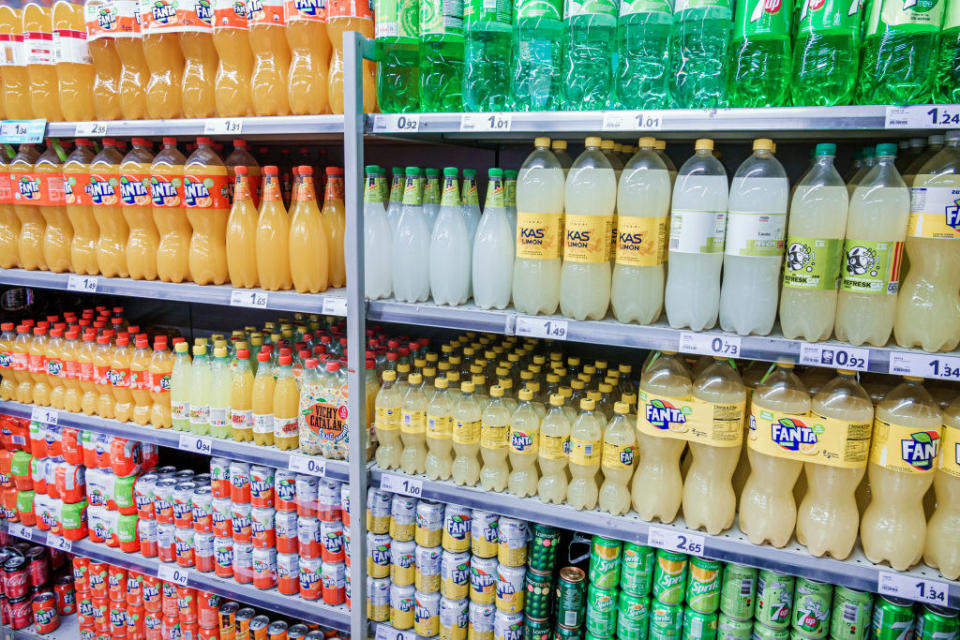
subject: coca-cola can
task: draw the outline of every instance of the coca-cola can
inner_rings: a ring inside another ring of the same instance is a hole
[[[300,582],[299,575],[299,556],[295,553],[278,553],[276,558],[277,566],[277,587],[279,592],[285,595],[298,595]]]
[[[222,457],[212,457],[210,461],[210,484],[212,492],[214,498],[226,498],[230,497],[230,460]]]
[[[263,590],[272,589],[277,585],[277,554],[275,548],[254,548],[252,556],[253,562],[253,583],[256,588]]]
[[[200,533],[211,533],[213,524],[213,509],[212,504],[213,498],[211,490],[209,486],[198,486],[193,492],[191,499],[193,523],[194,530]]]
[[[214,570],[217,576],[223,578],[233,578],[233,564],[234,544],[231,537],[215,537],[213,542],[214,546]]]
[[[214,570],[214,537],[213,533],[207,533],[195,532],[194,538],[195,552],[195,561],[197,570],[201,572],[210,572]]]
[[[250,543],[235,542],[233,548],[233,572],[235,581],[241,584],[248,584],[252,582],[253,578],[253,545]]]
[[[250,469],[250,500],[253,507],[258,508],[273,508],[275,499],[274,489],[275,487],[275,470],[270,467],[258,465],[253,465]]]
[[[30,584],[26,566],[26,558],[18,556],[13,556],[5,561],[3,568],[3,590],[5,597],[9,600],[20,598],[28,595],[30,588]]]
[[[296,480],[297,474],[291,471],[282,469],[276,469],[274,477],[275,487],[274,491],[275,495],[275,507],[278,512],[291,512],[297,510],[296,497]]]
[[[249,504],[251,495],[250,488],[250,464],[245,462],[237,461],[231,461],[229,465],[230,495],[231,501],[235,503]]]
[[[314,518],[317,514],[317,503],[319,483],[319,479],[314,476],[303,474],[298,474],[296,478],[296,499],[298,515],[302,518]]]
[[[8,619],[7,624],[14,630],[24,629],[33,623],[33,612],[31,598],[27,595],[6,600],[6,609],[8,613]]]
[[[276,546],[278,553],[285,554],[291,553],[295,554],[299,552],[298,536],[297,527],[299,518],[295,512],[284,511],[276,511],[274,518],[276,538]]]
[[[48,585],[51,579],[50,559],[49,558],[47,548],[38,546],[30,548],[26,554],[27,566],[27,573],[31,586],[36,589]]]
[[[232,503],[229,498],[212,498],[212,530],[216,537],[227,537],[232,536]]]

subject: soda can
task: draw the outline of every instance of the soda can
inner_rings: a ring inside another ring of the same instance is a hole
[[[524,599],[525,603],[524,610],[529,617],[539,620],[540,619],[549,618],[553,610],[553,593],[552,574],[533,570],[527,569],[524,576]]]
[[[275,512],[273,508],[261,508],[253,507],[250,512],[251,532],[251,540],[255,548],[274,548],[276,545],[275,516]]]
[[[296,495],[297,513],[302,518],[316,518],[317,514],[317,504],[319,480],[317,477],[299,473],[296,477]]]
[[[252,523],[251,519],[252,509],[250,503],[231,502],[231,523],[232,537],[235,543],[250,543],[252,539]]]
[[[494,616],[494,640],[522,640],[522,636],[524,617],[522,612],[505,612],[497,609]]]
[[[251,505],[255,508],[274,508],[275,499],[274,492],[275,480],[274,469],[270,467],[259,465],[253,465],[250,469],[250,497]]]
[[[149,558],[156,557],[158,553],[158,525],[156,520],[137,519],[137,530],[140,543],[140,551],[143,556]]]
[[[137,477],[134,487],[134,494],[139,518],[151,520],[155,518],[155,506],[154,499],[156,484],[160,478],[154,473],[147,473]]]
[[[901,638],[909,638],[914,636],[915,622],[913,603],[908,600],[885,595],[881,595],[874,600],[872,619],[872,640],[897,640]]]
[[[389,533],[391,510],[391,494],[375,488],[368,488],[367,497],[366,522],[368,533],[385,534]]]
[[[53,632],[59,627],[60,623],[57,607],[57,600],[55,594],[49,591],[42,591],[33,595],[32,600],[32,611],[34,627],[35,631],[39,634],[48,634]]]
[[[275,511],[274,519],[276,538],[276,546],[279,553],[295,553],[299,553],[298,534],[297,530],[298,524],[298,517],[295,512]]]
[[[271,621],[267,629],[267,636],[268,640],[288,640],[288,629],[289,625],[284,621]]]
[[[687,606],[697,612],[707,614],[714,613],[719,609],[721,589],[721,563],[717,561],[691,556],[689,560],[689,571],[686,589],[686,600]]]
[[[197,532],[194,536],[195,556],[195,561],[197,570],[204,573],[208,573],[214,571],[215,566],[214,555],[214,535],[211,533],[201,533]]]
[[[499,542],[499,515],[490,512],[479,510],[473,510],[471,520],[471,551],[474,558],[491,558],[497,555]]]
[[[68,575],[58,577],[54,585],[54,590],[57,600],[57,605],[58,613],[62,616],[71,615],[76,611],[77,605],[77,595],[72,578]]]
[[[143,575],[142,579],[143,603],[144,608],[149,612],[160,612],[162,608],[161,583],[155,576]]]
[[[317,508],[317,517],[322,521],[341,521],[342,516],[341,503],[341,482],[334,480],[323,478],[319,481],[318,487]]]
[[[322,566],[322,561],[318,558],[305,558],[301,557],[299,561],[300,595],[302,599],[314,601],[319,600],[322,595],[322,578],[321,574]]]
[[[466,598],[452,599],[441,597],[440,603],[439,640],[466,640],[469,622],[469,602]]]
[[[720,610],[730,618],[743,621],[749,620],[753,617],[756,594],[757,569],[743,565],[732,563],[726,563],[723,572],[720,603]]]
[[[261,627],[265,630],[269,620],[258,620],[255,625],[254,620],[258,618],[256,611],[251,607],[244,607],[237,610],[234,615],[235,627],[235,636],[236,640],[241,640],[245,638],[253,639],[254,627]],[[260,616],[265,619],[265,616]]]
[[[588,576],[590,583],[602,589],[613,589],[619,585],[620,575],[621,542],[599,536],[593,536],[591,544],[590,562]]]
[[[422,547],[437,547],[441,545],[443,528],[444,504],[427,500],[421,500],[417,503],[416,512],[415,542]]]
[[[468,636],[469,640],[492,640],[494,632],[494,625],[496,614],[496,607],[492,604],[483,604],[471,601],[469,605],[469,619]]]
[[[832,585],[811,580],[803,577],[796,578],[792,623],[792,629],[805,637],[818,640],[827,636],[829,629],[833,589]]]
[[[376,622],[384,622],[389,620],[390,610],[390,596],[391,584],[389,578],[385,578],[375,579],[367,576],[367,616],[369,620]]]
[[[173,505],[175,488],[178,484],[176,480],[169,478],[158,480],[155,487],[154,501],[155,515],[158,524],[165,525],[172,525],[174,522],[174,514]]]
[[[580,640],[583,636],[583,632],[581,628],[577,627],[568,627],[558,624],[554,630],[553,636],[554,640]]]
[[[619,640],[645,640],[648,632],[650,613],[650,602],[648,596],[636,596],[620,590],[617,605],[617,636]]]
[[[424,637],[431,637],[436,636],[439,632],[440,601],[441,597],[439,592],[427,593],[416,591],[414,596],[415,600],[415,607],[414,628],[417,635]]]
[[[113,601],[125,601],[126,597],[126,586],[128,574],[126,569],[109,564],[108,569],[107,582],[108,598]]]
[[[443,550],[441,557],[441,592],[444,598],[459,600],[468,596],[471,579],[471,555],[467,551],[456,553]]]
[[[214,571],[217,576],[223,578],[233,578],[233,550],[234,544],[232,538],[215,536],[213,541],[214,557]]]
[[[295,554],[278,553],[276,558],[277,566],[277,581],[278,591],[285,595],[299,595],[299,556]]]
[[[551,636],[551,623],[549,618],[532,618],[528,615],[524,615],[522,638],[524,640],[550,640]]]
[[[160,584],[161,602],[161,610],[164,616],[177,616],[179,611],[177,597],[177,586],[171,582],[162,581]]]
[[[250,474],[251,464],[240,461],[231,461],[229,464],[230,500],[235,504],[249,504],[251,496],[250,487]]]
[[[670,639],[676,639],[680,638],[683,624],[683,608],[682,604],[668,604],[652,599],[650,613],[650,638]]]
[[[193,529],[188,527],[175,527],[175,545],[176,561],[178,566],[187,567],[191,567],[195,566],[195,533]]]
[[[698,612],[688,606],[684,611],[683,622],[683,638],[686,640],[716,640],[718,627],[718,616],[717,612],[707,613]]]
[[[250,619],[248,628],[250,640],[267,640],[267,635],[270,623],[269,618],[265,615],[257,615]]]
[[[340,483],[340,501],[341,519],[345,527],[349,528],[350,524],[350,488],[348,483]]]
[[[392,586],[390,594],[390,623],[395,629],[400,630],[410,629],[414,626],[415,610],[415,591],[412,585],[406,586]]]
[[[556,558],[560,537],[559,531],[551,526],[531,523],[531,537],[527,554],[530,568],[536,571],[553,573],[556,563]]]
[[[194,529],[199,533],[211,533],[213,529],[213,510],[212,505],[213,497],[209,486],[198,486],[193,492],[191,496],[191,504],[193,524]]]
[[[495,602],[496,588],[496,577],[498,563],[496,558],[482,558],[474,556],[470,562],[470,587],[469,596],[472,603],[491,604]]]
[[[221,605],[222,599],[220,595],[205,591],[196,591],[197,603],[197,617],[198,623],[201,628],[208,628],[217,627],[219,620],[219,609]]]
[[[181,622],[194,623],[198,621],[198,607],[196,590],[188,587],[175,587],[177,614]]]
[[[677,604],[683,602],[687,575],[687,556],[681,553],[677,553],[658,548],[656,555],[656,561],[654,571],[653,594],[656,599],[665,604]]]
[[[176,527],[172,524],[157,524],[157,556],[161,562],[176,562]]]
[[[587,590],[585,573],[577,567],[565,567],[560,570],[557,583],[557,613],[556,617],[558,625],[573,628],[578,628],[583,624]]]
[[[126,635],[126,607],[125,603],[109,601],[107,617],[109,628],[109,632],[112,637],[121,637]]]
[[[498,531],[498,552],[497,556],[500,564],[516,567],[524,566],[527,561],[527,546],[529,535],[528,523],[524,520],[506,517],[500,517]]]
[[[789,640],[791,635],[789,628],[775,629],[767,626],[755,620],[753,627],[752,636],[752,640]]]
[[[82,627],[92,627],[94,624],[94,607],[92,598],[87,591],[79,595],[77,601],[78,626]],[[5,606],[6,600],[3,601]]]
[[[755,621],[773,629],[781,630],[789,627],[792,613],[795,577],[765,569],[761,569],[758,574],[756,608],[754,614]]]
[[[415,551],[415,586],[417,591],[428,593],[439,592],[441,584],[441,561],[443,550],[439,547],[426,547],[417,545]]]
[[[753,619],[741,620],[729,616],[721,610],[718,623],[718,640],[748,640],[752,637],[753,629]],[[728,563],[727,567],[731,566]]]
[[[89,590],[89,571],[90,559],[80,556],[74,556],[72,566],[74,583],[78,592],[84,592]],[[3,588],[0,588],[0,592],[2,592]],[[0,580],[1,585],[3,580]]]
[[[232,537],[232,504],[229,498],[213,498],[212,503],[212,511],[211,520],[213,533],[218,537]]]
[[[253,583],[256,588],[263,590],[271,589],[275,587],[277,583],[277,554],[275,548],[257,548],[255,547],[252,552],[253,570]]]
[[[288,470],[280,469],[275,469],[274,476],[275,509],[279,512],[297,512],[296,491],[296,473]]]
[[[498,611],[510,613],[523,612],[525,599],[525,578],[527,571],[525,566],[517,567],[499,564],[496,574],[496,604]]]
[[[926,604],[916,620],[916,628],[915,639],[920,640],[956,640],[958,636],[958,614],[957,610],[930,604]]]
[[[588,587],[585,621],[586,630],[589,634],[602,638],[607,638],[615,635],[617,618],[617,589],[603,589],[591,583]]]
[[[449,504],[445,506],[444,525],[442,537],[442,546],[444,550],[456,553],[468,551],[471,546],[471,526],[472,510],[458,505]]]
[[[416,519],[416,499],[399,494],[393,494],[391,500],[389,533],[394,540],[404,542],[413,540],[415,531]]]
[[[873,594],[838,585],[834,589],[831,618],[830,636],[834,640],[864,640],[869,629],[873,604]]]
[[[163,617],[156,613],[147,611],[144,616],[144,640],[162,640],[163,636]]]
[[[197,487],[195,483],[191,482],[181,482],[174,487],[173,506],[174,524],[178,527],[193,527],[193,509],[192,504],[193,492]]]
[[[211,479],[210,484],[212,492],[213,498],[229,498],[231,481],[230,474],[230,467],[231,461],[223,457],[212,457],[210,460],[210,473]]]
[[[332,563],[339,563],[344,561],[345,557],[345,545],[344,540],[345,532],[342,523],[338,520],[328,521],[320,520],[321,555],[323,562]]]
[[[374,578],[385,578],[390,575],[391,559],[391,550],[392,540],[389,535],[385,533],[381,534],[368,532],[367,537],[367,574]]]
[[[298,517],[297,525],[298,547],[301,557],[314,559],[321,557],[322,551],[322,546],[320,538],[320,522],[315,518]]]
[[[622,546],[622,554],[620,584],[620,589],[636,596],[645,596],[650,593],[653,577],[656,551],[650,547],[629,542],[625,542]]]
[[[233,547],[233,572],[234,580],[241,584],[250,584],[253,580],[253,547],[251,543],[234,542]]]

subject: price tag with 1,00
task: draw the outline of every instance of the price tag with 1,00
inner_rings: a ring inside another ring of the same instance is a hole
[[[880,571],[878,575],[878,593],[885,595],[890,595],[917,601],[945,606],[949,603],[949,584],[942,582],[923,579],[909,575],[884,571]]]
[[[893,375],[909,375],[928,378],[935,378],[955,381],[960,380],[960,357],[911,352],[891,352],[888,372]]]
[[[266,309],[268,302],[268,293],[262,291],[246,290],[239,289],[231,291],[230,306],[235,306],[259,309]]]
[[[221,118],[211,118],[204,121],[204,134],[211,135],[238,135],[242,133],[243,119]]]
[[[48,533],[46,539],[46,546],[54,548],[67,553],[72,553],[72,542],[61,536],[56,535],[52,533]]]
[[[800,364],[861,371],[868,371],[869,349],[851,347],[802,343],[800,351]]]
[[[67,284],[67,290],[85,293],[96,293],[98,289],[98,278],[94,276],[83,276],[74,274],[68,275]]]
[[[321,313],[324,315],[332,315],[345,317],[347,314],[347,301],[345,297],[339,296],[325,296],[322,303]]]
[[[178,447],[180,450],[207,455],[211,455],[212,451],[212,439],[186,434],[181,434],[179,440]]]
[[[291,471],[322,477],[326,476],[326,460],[318,457],[295,454],[291,454],[289,458],[288,469]]]
[[[189,576],[189,570],[175,565],[170,565],[161,563],[158,567],[157,575],[158,579],[176,584],[182,587],[187,587]]]
[[[381,490],[417,498],[422,497],[422,489],[423,485],[422,480],[412,478],[408,478],[398,475],[385,473],[381,475],[381,482],[380,486]]]
[[[58,411],[55,409],[44,407],[33,407],[31,411],[31,421],[47,424],[56,425],[58,424]]]
[[[417,640],[417,634],[412,630],[398,630],[387,624],[378,624],[375,635],[375,640]]]
[[[76,124],[75,135],[79,137],[89,137],[105,136],[107,133],[107,123],[91,121],[89,122],[80,122]]]
[[[549,319],[527,316],[517,315],[515,325],[515,335],[519,336],[558,340],[567,340],[568,320],[560,319],[553,318]]]
[[[675,552],[702,557],[705,549],[705,541],[703,536],[699,535],[676,531],[659,527],[650,527],[648,535],[648,545]]]
[[[729,357],[738,358],[741,352],[741,337],[733,335],[721,335],[709,333],[681,332],[679,342],[679,351],[685,353],[691,353],[703,355]]]
[[[22,539],[28,540],[32,540],[31,528],[16,523],[12,523],[7,526],[7,531],[9,535]]]
[[[461,116],[460,132],[509,132],[512,127],[512,115],[508,113],[485,113],[483,114],[465,114]]]
[[[377,114],[374,118],[374,132],[418,132],[420,125],[420,118],[418,114]]]

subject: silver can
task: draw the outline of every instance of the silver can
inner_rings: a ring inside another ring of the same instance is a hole
[[[497,569],[496,578],[496,604],[498,611],[509,613],[524,612],[525,586],[526,566],[514,567],[500,564]]]
[[[529,536],[529,527],[526,521],[513,518],[501,517],[499,525],[498,561],[502,564],[515,567],[526,565],[527,544]]]
[[[431,637],[436,636],[439,632],[440,601],[441,597],[438,592],[430,593],[418,592],[415,592],[415,622],[414,627],[418,636],[425,637]]]
[[[275,508],[279,511],[288,512],[296,512],[296,473],[285,469],[276,469],[274,473]]]
[[[430,593],[439,591],[441,583],[441,559],[443,553],[441,547],[425,547],[417,545],[415,553],[415,561],[416,565],[415,584],[417,591],[426,593]]]
[[[345,527],[349,527],[350,521],[350,489],[348,483],[340,483],[340,494],[341,518]]]
[[[416,512],[416,521],[415,540],[418,545],[425,547],[439,547],[442,541],[444,505],[437,502],[426,500],[421,500],[417,503]]]
[[[498,562],[496,558],[480,558],[475,556],[471,559],[470,576],[470,599],[472,603],[493,604],[495,600]]]
[[[442,597],[440,603],[440,623],[439,636],[440,640],[466,640],[469,620],[469,602],[467,598],[457,599],[451,599]]]
[[[318,487],[317,510],[317,517],[322,521],[341,521],[341,499],[340,495],[341,483],[335,480],[324,479],[319,480]]]
[[[495,614],[494,623],[494,640],[520,640],[523,628],[523,613],[519,612],[509,613],[497,610]]]
[[[471,555],[467,551],[456,553],[443,550],[441,558],[441,592],[443,597],[455,600],[466,598],[469,594]]]
[[[367,497],[367,509],[366,518],[367,530],[372,533],[385,534],[389,533],[391,504],[389,493],[373,488],[368,488]]]
[[[368,617],[371,621],[382,622],[389,620],[390,612],[390,601],[391,583],[389,578],[380,578],[378,579],[367,576],[367,607]]]
[[[391,559],[390,576],[392,583],[396,586],[405,586],[414,584],[415,578],[415,544],[412,540],[406,541],[400,541],[393,539],[391,546]]]
[[[469,626],[472,640],[492,640],[494,633],[494,623],[496,611],[494,604],[482,604],[471,601],[469,605]]]
[[[499,539],[498,529],[500,517],[496,514],[487,511],[473,510],[471,525],[471,549],[474,557],[491,558],[497,555]]]
[[[390,575],[391,559],[391,550],[392,540],[388,534],[381,534],[368,532],[367,537],[367,574],[375,578],[386,578]]]
[[[390,527],[389,531],[392,538],[397,541],[412,541],[414,538],[414,533],[416,521],[416,499],[398,494],[393,494],[391,501],[391,512]]]
[[[314,476],[303,474],[298,474],[296,478],[296,494],[297,512],[300,517],[316,517],[317,513],[317,502],[319,483],[319,479]]]
[[[412,585],[408,586],[400,586],[392,585],[390,595],[390,623],[396,629],[401,630],[410,629],[414,626],[415,610],[415,591]]]

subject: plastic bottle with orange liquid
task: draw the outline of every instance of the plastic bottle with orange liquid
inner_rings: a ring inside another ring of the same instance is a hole
[[[52,9],[52,25],[55,48],[55,62],[56,74],[59,85],[59,105],[64,119],[70,121],[91,120],[97,117],[94,104],[94,83],[95,73],[85,31],[83,1],[57,0]]]
[[[153,352],[148,370],[150,395],[151,399],[150,422],[155,428],[168,428],[172,427],[171,404],[171,379],[174,361],[173,355],[168,348],[166,336],[157,336],[154,342]]]
[[[334,167],[326,167],[326,173],[327,179],[322,210],[323,222],[327,240],[327,251],[329,267],[329,283],[331,287],[343,287],[346,283],[346,276],[344,254],[345,223],[344,186],[344,173],[342,168]]]
[[[265,166],[263,170],[264,179],[263,186],[263,195],[259,212],[256,239],[256,255],[258,279],[261,287],[268,290],[290,289],[292,285],[290,270],[289,235],[289,218],[283,205],[279,182],[278,170],[277,166]]]
[[[228,278],[225,237],[228,216],[230,209],[228,198],[227,170],[222,161],[213,149],[211,141],[208,137],[198,137],[197,148],[186,161],[184,168],[184,207],[193,230],[189,253],[189,268],[193,281],[198,284],[223,284]]]
[[[81,412],[81,402],[82,392],[80,386],[80,374],[78,356],[78,351],[82,344],[79,339],[79,332],[76,328],[66,332],[61,356],[63,361],[63,376],[65,389],[64,400],[64,409],[73,412]]]
[[[290,213],[290,227],[289,242],[291,275],[294,288],[301,293],[314,293],[325,291],[328,286],[329,267],[327,238],[320,210],[317,205],[313,182],[313,168],[306,164],[296,168],[298,183]]]
[[[252,72],[253,60],[249,37],[246,0],[214,0],[213,42],[218,54],[218,63],[215,80],[215,101],[218,114],[222,117],[233,117],[253,115],[250,80]]]
[[[132,138],[132,148],[124,157],[120,165],[119,188],[123,217],[129,229],[129,233],[126,245],[126,257],[129,274],[132,279],[153,280],[157,278],[157,249],[159,245],[159,234],[153,219],[153,211],[150,190],[151,168],[153,157],[149,143],[145,138]]]
[[[163,148],[155,157],[151,169],[151,177],[150,181],[154,220],[160,235],[160,242],[157,251],[157,274],[162,281],[178,283],[189,279],[189,248],[192,228],[183,207],[183,183],[185,158],[176,147],[176,137],[164,137]]]
[[[39,209],[45,223],[42,246],[43,256],[49,270],[57,273],[72,271],[71,256],[71,248],[74,231],[65,210],[63,181],[59,154],[64,153],[57,145],[48,143],[48,147],[38,159],[34,169],[40,180],[41,194],[41,205]]]
[[[134,350],[130,363],[129,388],[132,395],[134,405],[131,417],[132,421],[139,425],[148,424],[151,410],[150,387],[150,378],[148,370],[151,360],[151,353],[148,339],[145,334],[141,334],[136,337]]]
[[[31,270],[46,269],[46,263],[42,251],[42,241],[45,229],[45,223],[39,209],[42,191],[40,183],[41,178],[34,171],[34,165],[40,154],[32,144],[20,145],[19,150],[9,165],[13,196],[13,209],[20,222],[20,231],[18,242],[19,268]]]
[[[64,208],[73,230],[73,235],[70,248],[70,259],[73,272],[82,275],[94,275],[100,272],[97,257],[97,244],[99,236],[99,228],[92,207],[92,199],[90,189],[90,164],[94,158],[93,145],[88,139],[75,139],[76,147],[60,167],[63,177],[64,199]]]
[[[261,191],[261,172],[260,165],[250,152],[247,141],[242,139],[234,139],[234,148],[224,160],[227,169],[231,187],[230,198],[233,203],[234,195],[233,188],[235,175],[234,170],[236,166],[243,166],[247,168],[248,187],[254,207],[259,207]]]
[[[215,96],[215,81],[218,64],[218,56],[213,41],[212,26],[214,11],[209,0],[201,0],[191,4],[190,10],[184,12],[184,20],[179,38],[184,64],[181,87],[183,116],[189,118],[211,117],[217,114]]]
[[[20,223],[13,206],[13,187],[10,177],[10,168],[5,150],[0,150],[0,268],[11,268],[17,266],[19,262],[19,246]],[[0,70],[0,78],[4,72]]]
[[[46,373],[45,360],[47,323],[43,322],[32,328],[33,337],[29,349],[29,373],[33,383],[33,403],[42,406],[49,406],[51,390]]]
[[[2,98],[5,117],[13,119],[26,119],[32,117],[32,106],[28,88],[29,82],[26,63],[26,51],[23,34],[22,13],[20,8],[4,3],[0,8],[0,34],[7,37],[0,45],[0,87],[2,87]]]
[[[285,0],[286,36],[291,54],[287,86],[290,110],[294,115],[329,113],[327,76],[331,46],[326,27],[327,8],[324,0]]]
[[[123,157],[112,138],[104,138],[102,150],[91,160],[89,189],[92,200],[92,209],[99,228],[99,236],[97,246],[97,259],[100,273],[107,277],[127,277],[129,273],[127,268],[126,247],[129,231],[127,224],[124,218],[120,195],[120,167]]]
[[[135,2],[121,2],[114,5],[118,13],[117,18],[119,26],[115,46],[121,65],[118,91],[123,119],[142,119],[147,117],[147,88],[151,75],[151,71],[146,59],[143,41],[144,26],[139,4]]]
[[[134,409],[134,399],[130,385],[131,379],[131,369],[133,350],[129,344],[129,338],[127,334],[121,334],[116,340],[116,345],[113,351],[108,377],[112,389],[112,393],[115,400],[114,411],[114,418],[122,422],[129,421],[132,417]]]
[[[147,118],[176,118],[182,115],[182,84],[184,61],[179,42],[179,37],[188,12],[192,12],[192,8],[179,8],[168,2],[153,2],[149,0],[140,0],[140,10],[143,53],[150,73],[145,92]]]
[[[121,118],[121,104],[119,91],[121,71],[121,61],[117,51],[116,39],[123,35],[119,32],[121,28],[116,3],[105,3],[100,0],[87,0],[83,9],[86,32],[86,41],[92,63],[93,75],[91,89],[87,93],[92,95],[94,113],[98,120],[112,120]]]
[[[32,403],[33,391],[33,380],[29,372],[29,351],[32,344],[32,338],[29,326],[22,324],[16,327],[16,336],[12,348],[12,368],[14,379],[16,383],[16,401],[25,404]]]
[[[335,114],[342,114],[344,110],[344,72],[343,33],[347,31],[357,31],[369,39],[374,39],[374,23],[372,7],[369,0],[330,0],[327,5],[327,32],[332,48],[332,55],[329,67],[328,78],[329,85],[328,94],[331,111]],[[376,63],[364,59],[362,78],[363,102],[363,111],[367,113],[376,111]]]
[[[286,115],[290,113],[287,87],[290,53],[285,34],[285,26],[283,0],[253,0],[248,11],[249,25],[249,41],[254,57],[251,79],[251,96],[254,113],[259,116],[278,115]]]
[[[48,121],[60,121],[64,119],[60,108],[57,70],[55,65],[56,49],[53,36],[51,3],[34,0],[23,7],[22,19],[29,91],[33,118],[42,118]]]
[[[61,348],[63,341],[63,331],[66,323],[58,323],[55,327],[50,330],[44,355],[44,364],[47,376],[47,381],[50,387],[50,406],[57,409],[64,409],[65,388],[63,382],[63,362],[61,358]]]
[[[257,287],[258,281],[256,254],[256,239],[258,220],[258,213],[251,197],[247,167],[240,165],[235,168],[233,203],[227,222],[226,237],[226,250],[228,273],[232,286],[240,288],[248,288]]]

